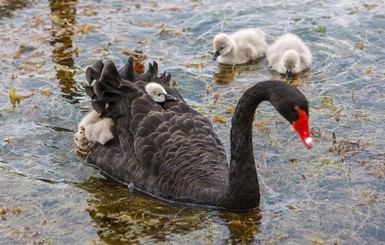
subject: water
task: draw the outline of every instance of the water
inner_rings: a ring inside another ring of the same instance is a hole
[[[0,61],[0,217],[0,244],[139,244],[235,244],[239,243],[288,244],[385,244],[384,163],[384,84],[385,77],[384,18],[385,4],[381,1],[242,1],[231,3],[220,1],[118,1],[33,1],[3,1],[0,8]],[[257,113],[258,121],[255,126],[254,149],[261,186],[262,198],[260,211],[241,213],[229,213],[167,204],[136,193],[130,193],[126,187],[106,178],[74,151],[73,130],[90,105],[83,91],[84,69],[96,59],[111,59],[119,66],[126,62],[129,51],[142,50],[147,56],[146,62],[157,61],[161,69],[171,73],[179,91],[192,106],[211,119],[218,115],[229,121],[224,124],[215,122],[214,126],[228,150],[231,115],[224,112],[234,106],[242,91],[257,81],[281,77],[268,69],[266,59],[240,67],[219,66],[212,62],[212,39],[219,31],[230,32],[243,28],[260,26],[265,32],[269,43],[284,32],[294,32],[306,42],[313,52],[314,60],[311,71],[300,75],[296,84],[310,101],[310,122],[316,146],[308,152],[290,128],[268,103],[261,105]],[[11,103],[8,96],[13,87],[20,101]]]

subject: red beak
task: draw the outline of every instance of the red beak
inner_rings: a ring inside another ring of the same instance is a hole
[[[301,110],[298,111],[299,116],[298,120],[293,123],[293,126],[295,130],[296,130],[302,141],[307,149],[311,149],[312,148],[314,143],[312,138],[310,136],[310,132],[308,122],[308,116],[305,111]]]

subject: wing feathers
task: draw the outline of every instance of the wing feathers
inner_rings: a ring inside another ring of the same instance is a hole
[[[207,191],[197,191],[203,189],[212,190],[226,184],[228,169],[225,151],[218,137],[214,132],[210,121],[188,106],[178,92],[169,87],[171,75],[165,72],[158,77],[158,64],[154,62],[150,64],[147,72],[143,75],[137,74],[133,68],[134,60],[130,57],[128,62],[119,72],[111,61],[97,63],[86,71],[86,78],[90,85],[86,88],[87,93],[93,100],[93,107],[104,116],[112,118],[116,128],[116,138],[111,145],[104,146],[96,143],[90,156],[91,161],[113,176],[126,183],[134,183],[136,187],[161,197],[180,201],[189,199],[193,202],[198,202]],[[151,81],[161,83],[169,94],[176,96],[178,100],[164,103],[160,105],[151,100],[144,90],[144,86]],[[203,198],[206,202],[208,197]]]

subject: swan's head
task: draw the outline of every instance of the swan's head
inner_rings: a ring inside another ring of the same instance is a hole
[[[233,41],[230,36],[224,33],[220,33],[214,37],[213,43],[214,53],[214,58],[213,56],[214,61],[219,57],[217,56],[225,55],[229,53],[233,47]]]
[[[283,55],[281,60],[281,64],[286,72],[286,77],[287,79],[291,79],[294,69],[300,65],[300,58],[298,52],[294,50],[287,50]]]
[[[281,115],[290,123],[297,132],[300,138],[307,149],[311,149],[314,143],[312,138],[311,138],[309,126],[309,107],[308,102],[305,96],[296,88],[286,83],[280,83],[278,88],[274,94],[270,95],[270,101]]]
[[[145,87],[145,90],[152,100],[153,100],[158,103],[162,103],[166,101],[175,100],[177,99],[173,96],[168,94],[161,84],[159,84],[154,82],[150,82],[152,83],[148,83]]]

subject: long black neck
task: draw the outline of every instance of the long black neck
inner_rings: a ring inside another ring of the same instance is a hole
[[[230,187],[228,195],[227,209],[237,209],[242,210],[254,208],[259,206],[260,198],[258,179],[253,153],[252,134],[252,127],[255,111],[262,101],[269,100],[271,91],[273,90],[275,83],[274,81],[267,81],[258,83],[246,91],[240,99],[236,108],[232,119],[231,136],[231,148],[230,171],[229,175]]]

